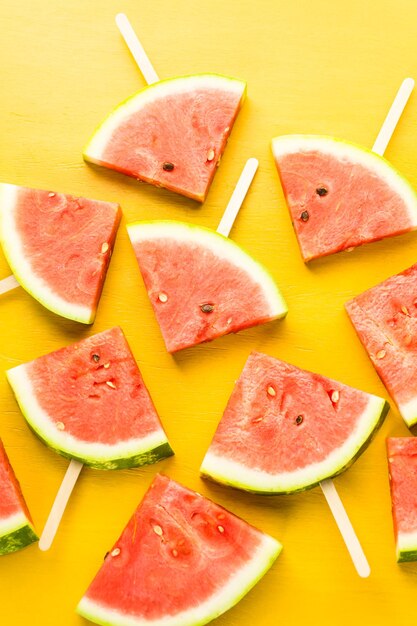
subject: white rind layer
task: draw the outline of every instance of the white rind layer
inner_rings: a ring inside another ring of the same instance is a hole
[[[357,163],[371,171],[386,182],[403,200],[407,206],[410,222],[410,228],[417,228],[417,195],[412,186],[386,159],[363,147],[350,142],[328,136],[316,135],[285,135],[272,139],[272,149],[274,157],[278,159],[289,154],[313,151],[317,151],[333,156],[338,159],[345,159],[351,163]]]
[[[406,423],[408,427],[414,426],[417,422],[417,398],[414,398],[406,403],[397,403],[398,408],[401,415]]]
[[[404,553],[417,552],[417,529],[416,531],[406,532],[398,532],[397,536],[396,549],[397,560],[400,560]]]
[[[153,620],[126,614],[114,609],[110,609],[84,596],[77,607],[77,612],[88,619],[101,625],[108,626],[203,626],[223,613],[236,604],[256,583],[270,567],[279,554],[282,548],[280,543],[268,535],[264,535],[258,548],[250,561],[243,566],[228,582],[223,585],[219,591],[200,604],[180,613],[169,615]],[[198,577],[195,582],[198,586]]]
[[[90,460],[106,464],[118,459],[129,458],[149,451],[161,445],[169,443],[162,429],[139,439],[133,439],[113,445],[101,443],[91,443],[82,441],[65,432],[58,429],[47,413],[40,405],[33,390],[31,380],[27,373],[27,369],[31,363],[21,365],[6,371],[6,375],[12,387],[25,418],[33,430],[37,433],[39,437],[47,442],[54,448],[74,458],[82,458],[86,463]]]
[[[28,526],[32,529],[32,524],[26,516],[22,511],[19,511],[6,518],[0,520],[0,538],[16,531],[23,527]]]
[[[187,76],[161,81],[145,88],[118,106],[104,121],[98,128],[84,150],[83,156],[86,160],[99,165],[103,165],[102,156],[113,134],[124,121],[137,111],[148,105],[169,95],[189,92],[202,87],[234,91],[243,98],[247,83],[238,80],[214,74],[200,74],[202,75]]]
[[[59,315],[82,323],[89,324],[93,322],[95,314],[90,308],[72,303],[64,299],[55,293],[42,278],[35,273],[25,254],[24,248],[16,226],[14,209],[16,205],[19,187],[5,183],[0,183],[0,241],[6,258],[15,277],[24,289],[49,310]]]
[[[274,474],[251,468],[223,456],[219,456],[209,450],[204,458],[200,469],[201,473],[216,481],[246,490],[261,493],[285,493],[308,488],[340,472],[355,456],[359,451],[364,443],[371,435],[377,425],[385,405],[385,400],[376,396],[370,396],[368,404],[358,421],[356,428],[340,447],[333,451],[323,460],[305,467],[293,471]]]
[[[152,222],[137,222],[127,225],[128,234],[133,245],[145,241],[167,238],[176,241],[180,244],[184,242],[192,242],[210,250],[217,256],[227,261],[246,272],[254,281],[261,286],[266,300],[269,305],[269,315],[271,319],[283,318],[287,313],[288,308],[272,277],[267,270],[233,241],[209,229],[182,222],[168,221],[156,221]]]

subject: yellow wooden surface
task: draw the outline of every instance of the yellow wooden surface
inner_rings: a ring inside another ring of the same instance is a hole
[[[416,261],[415,233],[303,266],[270,153],[269,139],[278,134],[296,132],[333,134],[371,146],[401,80],[408,75],[417,77],[416,0],[337,0],[259,1],[215,0],[205,3],[188,0],[140,2],[129,0],[2,0],[0,10],[2,34],[0,74],[1,180],[120,202],[124,216],[94,327],[88,328],[51,315],[20,288],[0,299],[0,371],[119,323],[124,328],[177,455],[173,458],[143,469],[108,473],[84,469],[51,552],[41,553],[36,546],[0,560],[0,623],[9,626],[80,626],[85,623],[73,610],[107,552],[158,470],[211,497],[282,541],[285,549],[271,571],[239,605],[216,621],[221,626],[328,624],[406,625],[415,623],[414,597],[417,591],[417,565],[396,565],[384,444],[385,436],[409,433],[394,408],[369,449],[336,483],[373,569],[369,580],[358,579],[319,489],[291,497],[266,498],[247,495],[201,481],[197,470],[248,353],[255,348],[379,395],[388,397],[351,327],[342,305],[348,298]],[[166,353],[126,234],[125,223],[136,219],[175,218],[215,228],[246,158],[256,156],[260,162],[259,172],[231,235],[271,270],[290,305],[287,319],[172,356]],[[145,84],[116,29],[113,15],[124,10],[130,17],[161,77],[211,71],[248,79],[248,99],[237,122],[205,206],[83,163],[80,151],[97,123],[119,102]],[[36,525],[40,532],[68,462],[47,449],[28,429],[2,373],[0,380],[0,431],[23,488]],[[413,96],[386,154],[417,188],[417,96]],[[0,256],[0,278],[9,274],[6,261]]]

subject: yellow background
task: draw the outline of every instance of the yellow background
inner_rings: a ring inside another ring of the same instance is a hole
[[[394,407],[370,448],[349,471],[335,481],[371,564],[372,574],[366,581],[358,578],[319,489],[295,496],[270,498],[252,496],[201,481],[197,471],[236,380],[251,349],[258,349],[365,390],[388,397],[342,309],[349,297],[416,262],[416,234],[403,236],[319,261],[307,268],[302,263],[270,152],[269,139],[278,134],[297,132],[333,134],[371,146],[400,82],[407,74],[417,78],[416,0],[300,0],[241,1],[144,0],[2,0],[0,10],[2,35],[0,81],[1,180],[120,202],[124,215],[95,324],[90,328],[54,316],[19,288],[0,299],[0,369],[4,370],[119,323],[127,335],[176,453],[176,457],[143,469],[108,473],[84,469],[51,551],[42,554],[35,546],[0,560],[0,623],[9,626],[82,626],[85,622],[74,613],[74,607],[158,470],[209,496],[283,542],[285,549],[271,571],[239,605],[217,620],[218,626],[258,626],[316,624],[408,625],[416,622],[417,565],[396,565],[384,442],[386,436],[409,434]],[[137,219],[174,218],[216,228],[246,158],[257,156],[261,166],[231,236],[271,270],[290,305],[287,319],[193,348],[173,357],[166,353],[126,234],[125,223]],[[117,104],[145,84],[114,25],[114,14],[126,11],[161,77],[210,71],[247,79],[249,97],[238,119],[206,204],[201,207],[181,197],[84,164],[80,152],[95,127]],[[0,431],[40,532],[68,462],[49,450],[29,431],[3,375],[0,379]],[[386,155],[417,187],[417,96],[413,95]],[[10,274],[4,258],[0,256],[0,278]]]

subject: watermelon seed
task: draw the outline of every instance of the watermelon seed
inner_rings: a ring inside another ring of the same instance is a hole
[[[274,387],[270,385],[269,387],[268,385],[267,391],[268,395],[272,396],[272,397],[276,396],[276,391]]]
[[[339,391],[336,390],[332,392],[331,396],[331,400],[333,403],[337,403],[339,399]]]
[[[119,555],[121,551],[120,548],[116,548],[112,550],[111,555],[112,556],[114,557]]]
[[[102,366],[106,369],[108,369],[110,366],[110,362],[107,363]]]
[[[230,131],[230,127],[229,126],[225,128],[224,133],[228,133]]]
[[[207,303],[206,304],[200,305],[200,308],[203,313],[211,313],[214,309],[214,305]]]
[[[218,524],[217,529],[220,533],[224,533],[225,530],[223,526],[219,525]]]
[[[257,418],[256,418],[252,420],[252,423],[257,423],[262,421],[264,419],[261,417]]]
[[[346,250],[346,252],[351,252],[355,249],[354,245],[353,247],[348,247]]]
[[[63,422],[57,422],[56,425],[57,429],[62,431],[65,430],[65,426]]]
[[[175,557],[179,556],[178,555],[178,551],[175,549],[172,550],[172,555]]]
[[[378,355],[376,355],[378,359],[381,359],[385,357],[386,353],[386,351],[385,350],[381,350],[376,354]]]
[[[406,306],[402,306],[401,309],[401,310],[404,314],[408,316],[410,315],[408,310]]]
[[[55,197],[56,194],[54,192],[50,192],[48,195],[50,198]]]
[[[109,248],[109,244],[106,242],[102,244],[101,249],[101,253],[103,253],[103,254],[107,252]]]
[[[321,197],[327,195],[328,191],[328,189],[322,185],[319,185],[316,189],[316,193]]]
[[[220,520],[225,518],[225,514],[221,513],[217,515],[217,518]]]
[[[207,154],[207,161],[211,162],[214,159],[215,153],[213,149],[210,149]]]
[[[165,303],[168,301],[168,295],[162,292],[158,295],[158,300],[159,298],[160,302]]]
[[[295,420],[295,422],[298,426],[299,425],[303,422],[303,418],[304,419],[302,415],[298,415]]]
[[[153,528],[154,532],[159,536],[161,536],[163,535],[163,531],[161,527],[158,525],[154,525]]]
[[[116,388],[115,384],[111,381],[106,381],[106,383],[110,388],[115,389],[116,389]]]
[[[100,356],[98,354],[94,354],[93,353],[92,358],[96,363],[100,360]]]
[[[164,171],[170,171],[174,170],[174,164],[170,162],[164,162],[162,167]]]
[[[303,222],[307,222],[309,219],[309,214],[307,210],[304,210],[301,214],[301,219]]]

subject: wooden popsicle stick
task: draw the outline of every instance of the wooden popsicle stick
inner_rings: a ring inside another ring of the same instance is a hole
[[[46,552],[51,546],[55,536],[64,512],[83,465],[84,464],[72,458],[68,467],[55,499],[39,541],[39,549]]]
[[[233,226],[235,220],[258,168],[259,163],[256,158],[251,158],[247,160],[227,206],[217,229],[218,233],[226,237],[228,237]]]
[[[123,38],[147,83],[149,85],[159,81],[159,78],[141,43],[131,25],[126,15],[122,13],[116,15],[115,20],[118,28]]]
[[[369,576],[371,571],[370,567],[361,545],[350,520],[334,484],[330,478],[320,482],[321,488],[341,534],[345,543],[357,572],[360,577],[365,578]]]
[[[381,156],[384,154],[384,153],[401,116],[412,92],[415,84],[414,79],[410,78],[406,78],[402,83],[397,93],[380,130],[373,146],[371,150]]]
[[[1,295],[11,290],[20,286],[20,283],[15,279],[14,275],[11,275],[1,280],[0,281],[0,295]]]

